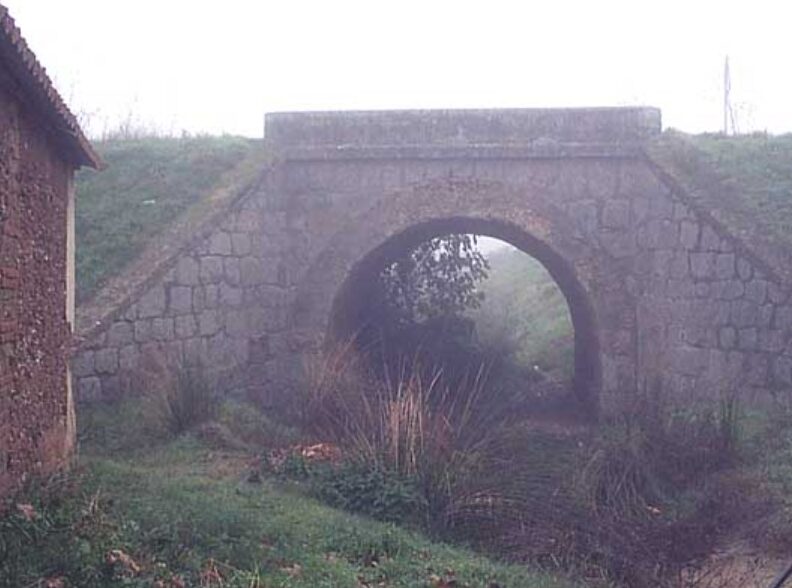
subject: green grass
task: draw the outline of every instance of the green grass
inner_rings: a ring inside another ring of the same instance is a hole
[[[512,350],[515,359],[522,365],[539,365],[542,370],[570,375],[572,370],[573,344],[573,329],[566,300],[555,282],[540,263],[528,255],[514,248],[503,248],[492,253],[489,257],[490,268],[489,277],[478,286],[485,296],[480,308],[471,312],[476,322],[477,333],[484,346],[499,348],[504,346]]]
[[[773,136],[767,135],[753,135],[730,137],[711,135],[700,135],[691,137],[692,144],[702,151],[707,162],[714,167],[724,183],[733,185],[737,188],[741,203],[761,222],[772,228],[776,237],[789,241],[792,234],[792,135]]]
[[[188,138],[151,138],[103,141],[94,145],[108,167],[100,172],[85,170],[78,173],[76,180],[77,205],[76,212],[78,299],[85,300],[107,279],[123,270],[153,238],[167,229],[168,225],[192,205],[210,196],[213,190],[224,181],[222,177],[253,151],[257,142],[239,137],[207,137]]]
[[[360,588],[366,586],[413,587],[442,586],[437,578],[455,578],[457,586],[562,587],[574,584],[520,567],[500,564],[465,550],[432,542],[414,532],[328,508],[305,495],[300,489],[266,478],[256,484],[248,481],[250,454],[215,450],[188,434],[166,443],[149,442],[141,448],[132,447],[145,433],[135,424],[124,444],[124,432],[101,431],[113,424],[123,429],[123,420],[137,413],[123,406],[117,419],[107,411],[94,416],[79,464],[79,485],[73,480],[56,488],[47,501],[32,500],[39,515],[28,522],[19,513],[0,520],[0,586],[28,586],[43,578],[62,578],[67,586],[151,586],[153,581],[180,577],[189,586],[199,586],[213,568],[223,576],[221,586]],[[124,551],[141,567],[137,574],[124,574],[122,566],[107,564],[107,553],[115,548]]]
[[[754,236],[788,245],[792,243],[792,135],[772,135],[760,134],[729,136],[708,134],[700,135],[688,135],[674,131],[668,131],[649,148],[650,155],[686,186],[694,190],[694,195],[705,208],[716,211],[718,217],[735,231],[749,238]]]

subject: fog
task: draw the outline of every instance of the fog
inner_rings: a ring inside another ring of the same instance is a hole
[[[231,133],[257,137],[263,132],[263,114],[268,111],[342,109],[548,107],[647,104],[662,107],[665,125],[692,132],[719,130],[722,125],[723,62],[730,54],[734,105],[739,130],[792,131],[792,82],[786,72],[792,41],[786,30],[792,10],[780,2],[583,2],[483,2],[407,0],[388,3],[362,0],[265,2],[231,0],[221,3],[175,0],[125,2],[102,0],[5,0],[25,36],[63,94],[94,136],[125,121],[169,133]]]

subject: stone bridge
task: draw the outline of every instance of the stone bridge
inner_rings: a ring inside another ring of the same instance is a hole
[[[652,108],[608,108],[600,109],[362,112],[271,114],[266,119],[267,162],[260,178],[241,193],[223,214],[209,221],[109,311],[82,327],[83,342],[72,366],[81,401],[119,395],[125,374],[136,367],[142,354],[166,352],[228,370],[224,383],[230,390],[243,390],[269,403],[286,397],[299,383],[306,356],[328,341],[354,332],[373,277],[391,257],[433,236],[461,232],[492,236],[507,241],[543,263],[567,299],[575,331],[575,388],[595,409],[611,414],[630,404],[638,391],[658,391],[695,401],[737,391],[753,401],[787,397],[792,371],[792,312],[786,286],[770,267],[712,217],[647,156],[645,146],[661,133],[660,111]]]

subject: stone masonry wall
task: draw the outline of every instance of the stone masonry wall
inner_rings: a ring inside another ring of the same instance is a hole
[[[283,213],[268,207],[259,192],[251,195],[242,202],[196,247],[178,256],[164,277],[153,282],[139,299],[131,302],[99,335],[82,346],[72,364],[78,399],[83,402],[116,397],[124,391],[125,375],[135,370],[146,353],[160,358],[165,354],[178,361],[200,362],[226,373],[220,383],[229,391],[266,386],[268,375],[273,372],[273,351],[286,328],[286,310],[289,294],[289,273],[282,259],[287,243]],[[255,367],[242,375],[237,368],[244,365]]]
[[[476,113],[469,125],[465,113],[453,113],[433,127],[431,112],[395,113],[392,134],[385,129],[368,132],[366,124],[390,124],[388,114],[311,114],[303,129],[300,115],[284,115],[282,127],[268,125],[273,161],[267,183],[241,203],[199,245],[175,258],[169,270],[81,349],[72,367],[81,401],[115,397],[122,392],[123,373],[136,367],[142,354],[167,352],[182,359],[202,358],[210,367],[228,370],[222,384],[229,390],[243,390],[269,403],[298,379],[301,361],[325,337],[336,298],[356,267],[373,251],[390,242],[409,247],[409,230],[428,223],[501,237],[539,255],[582,288],[575,310],[587,315],[587,362],[594,356],[601,369],[581,372],[601,375],[601,403],[610,414],[630,405],[637,391],[657,388],[691,403],[737,392],[749,401],[789,400],[792,386],[792,307],[787,286],[746,244],[718,223],[633,144],[659,131],[659,113],[630,110],[615,142],[601,145],[603,125],[619,118],[618,111],[562,112],[558,123],[579,142],[566,145],[540,136],[517,144],[513,140],[527,129],[553,132],[555,112],[533,112],[509,134],[509,128],[522,114]],[[511,137],[509,144],[495,144],[501,131]],[[348,146],[346,133],[358,143]],[[465,143],[470,132],[477,141]]]
[[[792,400],[792,306],[787,285],[739,239],[711,218],[706,210],[698,210],[690,198],[659,171],[659,175],[672,189],[672,199],[653,213],[640,229],[638,244],[652,251],[647,257],[646,288],[640,302],[638,335],[645,363],[671,391],[690,402],[737,394],[743,402],[762,403],[778,401],[788,405]]]

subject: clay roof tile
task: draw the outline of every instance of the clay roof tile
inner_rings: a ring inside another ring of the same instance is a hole
[[[103,166],[101,159],[86,138],[77,121],[52,83],[47,73],[28,46],[5,5],[0,4],[0,64],[4,65],[28,104],[37,110],[45,120],[52,131],[54,137],[70,162],[78,166],[90,166],[98,169]]]

